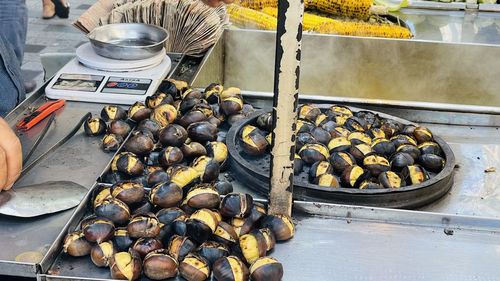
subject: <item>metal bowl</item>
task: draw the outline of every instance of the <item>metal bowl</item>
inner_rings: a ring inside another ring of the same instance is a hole
[[[150,58],[158,54],[162,49],[166,40],[168,39],[168,32],[164,29],[160,27],[152,25],[136,23],[122,23],[118,24],[111,24],[98,27],[93,30],[87,35],[95,52],[101,56],[113,59],[128,60],[137,60]]]

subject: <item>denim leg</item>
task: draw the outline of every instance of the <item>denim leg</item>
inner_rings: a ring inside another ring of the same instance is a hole
[[[20,65],[22,64],[27,30],[27,10],[25,0],[0,0],[0,32],[12,46]]]
[[[17,105],[25,99],[25,91],[22,77],[20,64],[11,44],[8,43],[6,38],[0,33],[0,116],[4,116],[9,112]]]

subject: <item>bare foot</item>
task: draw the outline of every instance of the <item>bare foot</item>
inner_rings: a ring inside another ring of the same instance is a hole
[[[55,10],[55,5],[50,1],[44,1],[43,4],[43,9],[42,18],[45,19],[50,19],[54,17],[56,13]]]

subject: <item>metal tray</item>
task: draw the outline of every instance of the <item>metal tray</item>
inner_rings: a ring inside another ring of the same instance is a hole
[[[308,183],[308,173],[303,171],[294,178],[294,199],[299,200],[369,206],[392,208],[415,208],[423,206],[437,200],[447,193],[453,184],[453,171],[455,164],[455,157],[449,145],[439,137],[435,136],[435,140],[442,148],[446,161],[445,166],[441,172],[429,180],[417,185],[408,186],[397,189],[364,190],[349,188],[341,188],[335,189]],[[264,112],[257,112],[237,125],[233,126],[227,134],[227,144],[231,161],[231,166],[236,176],[243,178],[248,187],[262,194],[267,194],[269,190],[269,176],[270,158],[269,154],[259,157],[252,157],[244,153],[240,145],[239,136],[242,127],[250,123],[254,123],[256,118]],[[395,120],[404,124],[416,124],[403,119],[378,112],[372,111],[382,117]],[[325,109],[331,105],[318,104],[319,108]],[[349,107],[354,111],[359,111],[364,109]]]

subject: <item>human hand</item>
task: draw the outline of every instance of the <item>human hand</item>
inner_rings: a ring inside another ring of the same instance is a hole
[[[21,144],[18,138],[5,121],[0,117],[0,191],[10,189],[13,185],[20,174],[22,166],[22,149]]]
[[[218,7],[221,3],[230,4],[234,2],[234,0],[201,0],[207,5],[213,7]]]

